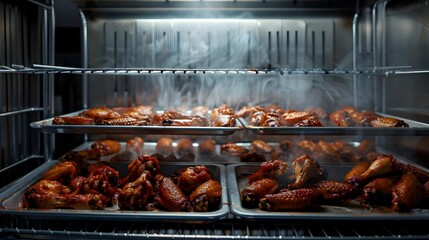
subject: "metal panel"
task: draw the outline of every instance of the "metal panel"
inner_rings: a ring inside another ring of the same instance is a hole
[[[2,74],[0,77],[0,91],[1,95],[0,100],[0,132],[2,133],[0,137],[0,168],[1,186],[25,173],[18,169],[23,166],[35,166],[26,162],[33,162],[33,155],[41,155],[41,137],[28,127],[30,123],[41,118],[43,110],[42,103],[42,76],[34,76],[23,74]],[[0,20],[0,42],[1,50],[0,65],[10,66],[13,64],[30,65],[33,63],[39,63],[43,61],[41,52],[48,51],[48,48],[44,48],[41,43],[42,19],[46,11],[38,5],[31,2],[14,2],[8,1],[0,3],[0,12],[2,12]]]
[[[294,68],[301,68],[305,67],[306,37],[306,25],[305,21],[298,20],[282,20],[282,44],[281,59],[282,65],[287,67]]]
[[[333,68],[335,60],[334,59],[334,22],[330,20],[326,20],[324,21],[310,21],[307,23],[306,40],[306,50],[307,48],[306,57],[306,68]]]

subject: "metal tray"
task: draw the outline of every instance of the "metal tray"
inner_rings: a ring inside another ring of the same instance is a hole
[[[256,171],[261,164],[239,164],[227,165],[228,189],[231,204],[230,207],[233,214],[239,217],[252,220],[262,219],[281,220],[303,219],[326,220],[425,220],[429,219],[429,209],[415,209],[408,213],[403,213],[393,212],[388,208],[380,207],[369,209],[361,205],[356,201],[345,202],[338,205],[322,205],[319,210],[269,212],[257,209],[251,209],[242,207],[240,199],[240,192],[248,185],[246,176]],[[353,167],[353,165],[344,165],[340,166],[330,165],[321,165],[328,171],[328,179],[333,180],[341,181],[345,173]]]
[[[46,218],[53,219],[100,220],[110,220],[141,221],[145,220],[156,221],[168,221],[191,222],[199,223],[200,222],[206,222],[218,220],[226,217],[229,213],[229,205],[226,187],[225,166],[216,164],[205,164],[212,174],[213,178],[221,183],[222,189],[222,196],[220,205],[218,210],[209,212],[178,212],[156,211],[142,211],[120,210],[116,207],[103,210],[83,210],[61,209],[22,209],[22,200],[25,190],[39,179],[41,175],[51,167],[58,163],[57,159],[47,162],[14,183],[2,189],[0,195],[1,203],[0,214],[5,214],[22,217],[30,219],[41,219]],[[163,173],[167,175],[182,168],[190,166],[194,166],[197,164],[181,163],[176,163],[172,164],[166,163],[161,163],[161,169]],[[128,162],[123,163],[112,163],[112,166],[116,168],[121,174],[121,176],[125,176]]]
[[[154,134],[177,135],[230,135],[237,131],[243,130],[243,128],[240,121],[236,120],[236,127],[210,127],[208,126],[204,127],[192,126],[188,127],[174,126],[135,126],[91,125],[53,125],[52,123],[53,117],[48,119],[42,120],[30,123],[31,128],[40,129],[41,132],[48,133],[62,133],[85,134]],[[77,116],[82,110],[60,116],[60,117],[73,116]]]
[[[338,127],[334,126],[320,127],[266,127],[250,125],[245,118],[239,118],[239,120],[244,127],[248,130],[260,135],[347,135],[386,136],[427,136],[429,133],[429,124],[419,122],[394,116],[384,114],[376,113],[385,117],[393,117],[404,121],[409,124],[410,127],[406,128],[399,127],[397,128],[387,128],[365,127]]]

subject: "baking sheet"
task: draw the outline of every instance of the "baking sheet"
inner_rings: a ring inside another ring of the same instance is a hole
[[[332,220],[425,220],[429,219],[429,209],[414,209],[408,213],[393,212],[387,207],[381,207],[367,208],[359,203],[356,199],[349,202],[345,202],[338,205],[322,205],[321,209],[315,210],[281,211],[276,211],[270,212],[261,210],[256,208],[252,209],[242,207],[240,199],[240,193],[248,184],[246,176],[253,173],[259,168],[260,164],[244,164],[240,163],[227,166],[228,188],[228,192],[231,204],[230,207],[232,213],[242,218],[249,219],[269,219],[274,220],[285,219],[309,219]],[[343,176],[355,165],[344,165],[340,166],[332,165],[322,165],[327,171],[329,180],[343,181]]]
[[[239,118],[239,120],[244,127],[246,129],[260,135],[359,135],[374,136],[378,135],[385,136],[427,136],[429,133],[429,124],[419,122],[385,114],[377,113],[380,116],[397,118],[406,122],[411,127],[405,128],[406,127],[388,128],[364,127],[338,127],[334,126],[318,127],[267,127],[250,125],[248,121],[243,118]]]
[[[124,134],[153,134],[176,135],[230,135],[237,131],[243,130],[243,128],[240,121],[236,120],[236,127],[213,127],[207,126],[203,127],[193,126],[185,127],[187,126],[129,126],[107,125],[53,125],[51,121],[55,118],[50,118],[44,120],[33,122],[29,125],[33,128],[40,129],[41,132],[48,133],[61,133],[84,134],[117,134],[115,133]],[[59,117],[76,116],[84,110],[80,110],[75,112],[59,116]]]
[[[104,210],[84,210],[62,209],[21,209],[23,195],[26,189],[37,181],[43,173],[53,166],[59,163],[56,159],[45,163],[19,180],[0,194],[1,204],[0,213],[28,218],[37,219],[47,218],[52,219],[67,219],[88,220],[92,219],[99,220],[112,220],[141,221],[145,220],[158,221],[203,222],[213,221],[224,218],[229,214],[229,203],[227,193],[225,166],[216,164],[204,164],[212,172],[212,178],[218,181],[222,187],[222,196],[220,205],[218,210],[209,212],[179,212],[157,211],[144,211],[120,210],[116,207],[112,207]],[[166,175],[186,167],[195,166],[198,164],[180,163],[160,163],[161,171]],[[123,163],[111,163],[111,165],[119,171],[121,176],[125,176],[129,162]]]

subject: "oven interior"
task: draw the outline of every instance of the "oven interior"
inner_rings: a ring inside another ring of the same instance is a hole
[[[30,123],[58,115],[94,107],[126,107],[140,105],[152,105],[159,109],[188,109],[194,106],[202,105],[212,108],[225,103],[237,110],[246,105],[264,105],[275,104],[286,109],[304,109],[308,107],[321,107],[328,112],[346,106],[372,110],[429,125],[428,73],[429,65],[426,59],[429,48],[429,8],[424,0],[339,1],[333,0],[291,1],[127,1],[74,0],[80,19],[80,39],[79,48],[80,64],[75,72],[68,66],[59,68],[56,63],[67,63],[67,55],[58,54],[56,46],[65,44],[56,42],[55,14],[57,2],[50,0],[31,0],[18,2],[5,0],[0,3],[0,11],[4,13],[0,23],[0,44],[4,52],[0,59],[1,104],[0,171],[2,191],[13,185],[20,178],[43,164],[93,140],[111,138],[123,141],[133,135],[98,132],[94,134],[69,133],[63,134],[46,133],[30,127]],[[429,232],[421,226],[425,219],[399,221],[389,218],[377,222],[339,221],[335,216],[324,221],[309,219],[295,221],[281,220],[268,223],[260,221],[244,221],[230,213],[227,218],[213,223],[197,224],[170,222],[85,221],[51,220],[40,221],[2,214],[0,235],[16,238],[64,237],[77,238],[222,238],[308,238],[312,239],[335,238],[395,238],[426,239]],[[247,130],[224,136],[181,134],[168,135],[174,139],[187,137],[193,140],[214,139],[219,143],[235,142],[248,143],[255,139],[276,142],[286,139],[297,141],[304,139],[340,139],[353,142],[369,139],[375,142],[378,148],[426,168],[429,151],[427,129],[416,129],[405,134],[335,134],[309,134],[259,135]],[[146,142],[153,143],[166,134],[142,134]],[[139,74],[128,74],[124,69],[147,69]],[[105,72],[97,75],[97,69]]]

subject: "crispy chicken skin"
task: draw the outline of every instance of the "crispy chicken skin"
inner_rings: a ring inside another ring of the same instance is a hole
[[[344,177],[344,181],[350,183],[356,183],[361,174],[365,172],[371,166],[371,162],[369,161],[362,161],[358,163],[348,172],[346,174]]]
[[[287,166],[286,162],[282,160],[269,160],[271,161],[261,163],[261,165],[256,172],[251,175],[247,176],[249,185],[250,184],[256,181],[266,178],[276,178],[274,177],[283,175],[286,170]]]
[[[259,180],[252,183],[240,192],[241,201],[243,206],[249,208],[253,208],[258,206],[259,200],[265,196],[267,194],[271,194],[275,193],[279,190],[280,186],[280,184],[274,179],[269,178],[265,178],[260,180]]]
[[[203,183],[206,182],[211,179],[211,176],[206,166],[202,165],[201,166],[187,167],[181,174],[178,179],[178,186],[183,192],[187,193],[191,193]]]
[[[145,209],[149,200],[154,197],[155,193],[154,188],[150,180],[151,176],[149,172],[145,171],[134,181],[127,183],[122,189],[119,194],[118,201],[119,209],[140,210]]]
[[[162,177],[158,180],[156,189],[157,189],[155,197],[155,201],[159,204],[165,209],[172,211],[183,211],[187,212],[192,211],[192,207],[187,197],[174,182],[171,178],[167,177]]]
[[[327,177],[327,173],[325,169],[321,167],[319,163],[313,160],[309,155],[305,154],[297,158],[292,164],[292,168],[294,172],[295,182],[288,185],[288,188],[294,189],[301,188],[326,179]]]
[[[197,187],[192,193],[189,198],[191,203],[193,207],[193,211],[200,212],[204,212],[209,211],[215,209],[219,206],[220,200],[222,193],[222,189],[221,185],[218,181],[214,180],[208,180]]]
[[[408,211],[417,206],[423,198],[424,194],[424,189],[423,187],[414,176],[408,173],[404,173],[401,177],[395,184],[392,188],[392,209],[395,211]]]
[[[320,202],[321,194],[319,190],[312,188],[302,188],[294,190],[288,190],[282,191],[278,193],[265,195],[260,201],[259,206],[261,210],[271,211],[292,210],[299,210],[307,208],[315,208],[320,207]]]
[[[350,198],[355,197],[357,192],[355,187],[353,185],[346,183],[329,180],[325,180],[312,185],[312,188],[319,190],[322,195],[323,199],[330,202],[332,201],[345,200]]]
[[[396,175],[391,175],[387,176],[379,177],[373,179],[369,183],[364,186],[363,191],[363,198],[366,203],[375,204],[382,204],[388,201],[390,201],[391,198],[392,188],[400,176]]]
[[[173,154],[174,150],[173,144],[173,140],[170,138],[166,137],[163,137],[159,138],[156,145],[156,149],[157,153],[159,153],[163,155],[169,155]]]

